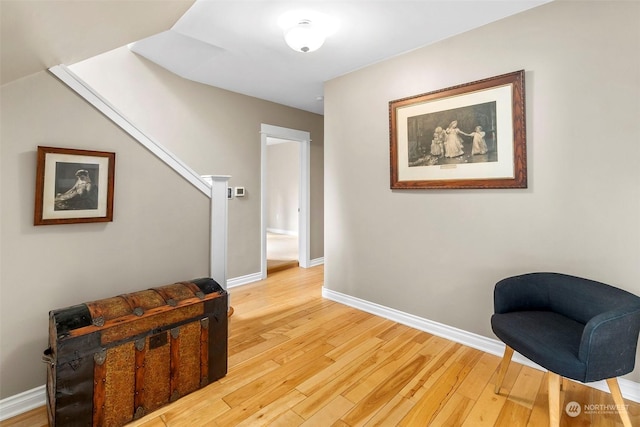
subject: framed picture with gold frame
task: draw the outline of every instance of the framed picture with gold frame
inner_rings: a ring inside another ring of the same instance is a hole
[[[524,70],[498,76],[389,102],[390,133],[391,189],[477,189],[500,188],[527,188],[527,178],[524,76]]]
[[[75,223],[108,222],[113,220],[114,177],[115,171],[115,153],[108,152],[39,146],[37,152],[36,193],[35,200],[34,225],[70,224]]]

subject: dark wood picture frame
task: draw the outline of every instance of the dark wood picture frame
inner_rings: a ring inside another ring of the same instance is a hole
[[[34,219],[34,225],[70,224],[75,223],[113,222],[113,209],[115,162],[115,153],[108,152],[52,147],[38,146]]]
[[[390,137],[391,189],[478,189],[501,188],[527,188],[527,181],[524,70],[518,71],[389,102]]]

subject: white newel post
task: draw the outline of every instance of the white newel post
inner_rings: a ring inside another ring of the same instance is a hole
[[[227,286],[227,231],[228,201],[227,194],[228,182],[231,176],[223,175],[207,175],[202,177],[205,181],[211,185],[211,224],[210,229],[211,233],[210,244],[210,276],[226,290]]]

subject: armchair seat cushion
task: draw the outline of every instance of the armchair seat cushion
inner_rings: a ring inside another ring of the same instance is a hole
[[[547,311],[517,311],[501,314],[494,314],[491,319],[492,330],[504,343],[532,361],[549,370],[575,380],[584,381],[587,367],[579,358],[579,351],[581,339],[585,325],[555,312]]]

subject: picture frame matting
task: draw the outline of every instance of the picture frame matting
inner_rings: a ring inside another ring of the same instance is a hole
[[[37,153],[37,161],[34,218],[34,225],[45,225],[102,222],[113,222],[113,207],[115,163],[115,153],[109,152],[54,147],[38,146]]]
[[[496,188],[527,188],[527,177],[524,77],[524,70],[518,71],[389,102],[390,140],[390,189],[473,189]]]

